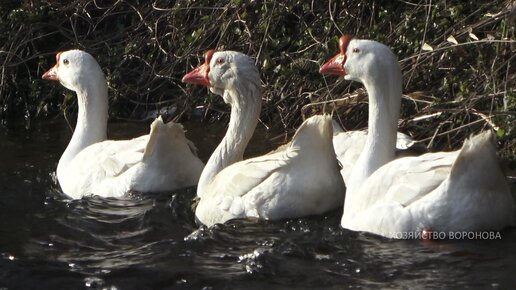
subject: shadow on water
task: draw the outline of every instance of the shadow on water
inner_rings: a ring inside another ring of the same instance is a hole
[[[173,192],[148,195],[137,194],[123,199],[90,197],[79,200],[66,200],[61,195],[52,173],[62,151],[70,137],[70,132],[59,123],[50,122],[38,125],[30,130],[15,127],[0,129],[0,155],[2,159],[0,174],[0,286],[10,289],[72,289],[76,288],[149,289],[263,289],[267,287],[283,289],[340,289],[344,287],[377,288],[458,287],[508,288],[516,281],[512,274],[516,269],[516,230],[503,231],[501,240],[430,241],[390,240],[367,234],[352,232],[339,228],[341,210],[323,216],[274,222],[247,220],[237,220],[209,228],[196,226],[191,207],[196,188]],[[205,160],[224,132],[225,127],[197,128],[192,124],[186,124],[188,134],[201,149],[200,156]],[[146,133],[147,125],[118,123],[109,127],[116,139]],[[250,155],[266,152],[275,146],[261,132]]]

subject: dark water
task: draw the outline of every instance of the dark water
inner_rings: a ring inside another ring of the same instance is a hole
[[[505,289],[514,287],[516,280],[516,229],[503,231],[501,240],[396,241],[341,229],[339,225],[341,212],[337,211],[324,216],[275,222],[240,220],[209,228],[195,226],[190,200],[195,196],[195,189],[145,196],[139,195],[124,199],[108,199],[92,197],[71,201],[63,198],[53,176],[58,159],[70,137],[70,132],[60,121],[35,124],[29,131],[20,126],[0,127],[0,289],[331,289],[354,288],[484,288]],[[201,149],[200,155],[205,159],[218,141],[224,128],[203,128],[194,123],[186,125],[189,135]],[[110,126],[113,137],[134,136],[147,131],[147,125],[117,123]],[[273,146],[263,131],[253,142],[252,152],[265,152]]]

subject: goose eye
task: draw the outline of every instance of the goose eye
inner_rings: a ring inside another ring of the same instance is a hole
[[[69,64],[69,60],[68,59],[64,59],[63,62],[64,65],[68,65]]]
[[[221,65],[222,64],[225,62],[223,58],[219,58],[218,60],[217,58],[217,64]]]
[[[357,48],[353,48],[352,52],[355,53],[357,53],[361,51]]]

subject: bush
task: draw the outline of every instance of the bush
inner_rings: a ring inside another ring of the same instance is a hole
[[[76,108],[74,94],[40,80],[41,74],[53,65],[55,52],[72,48],[84,49],[95,56],[104,69],[109,82],[111,118],[142,119],[150,111],[165,107],[175,107],[179,117],[188,117],[196,105],[227,110],[221,99],[210,96],[203,88],[185,86],[180,80],[184,73],[201,63],[204,50],[212,48],[237,50],[256,57],[261,70],[265,91],[261,118],[264,123],[291,129],[300,125],[302,107],[308,113],[336,107],[331,101],[357,89],[360,85],[321,76],[318,72],[319,65],[337,52],[338,36],[346,33],[383,42],[392,47],[402,64],[406,97],[403,101],[401,131],[410,131],[416,138],[425,140],[431,148],[457,148],[466,136],[487,126],[495,127],[504,146],[503,155],[514,159],[516,151],[514,124],[516,103],[514,64],[515,38],[514,16],[516,4],[512,1],[438,1],[413,3],[402,1],[214,1],[207,0],[189,1],[131,1],[24,1],[4,1],[0,4],[1,34],[0,117],[5,121],[21,116],[28,120],[39,117],[52,117],[64,111],[73,113]],[[352,129],[364,126],[366,107],[359,102],[338,106],[348,115],[339,114],[345,126]],[[208,115],[216,119],[227,114],[212,109]],[[324,105],[307,105],[320,102]]]

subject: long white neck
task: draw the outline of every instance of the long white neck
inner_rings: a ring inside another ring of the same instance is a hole
[[[399,116],[402,90],[401,87],[401,73],[397,65],[393,70],[370,78],[362,80],[369,96],[369,102],[368,133],[365,145],[356,163],[350,176],[346,191],[346,199],[344,207],[344,215],[343,220],[349,220],[360,207],[355,201],[367,199],[361,196],[357,196],[360,192],[360,188],[373,173],[380,167],[394,159],[397,134],[397,127]]]
[[[235,88],[225,91],[223,96],[226,102],[230,103],[231,107],[231,114],[228,128],[224,137],[210,157],[200,177],[197,190],[197,194],[200,198],[204,193],[206,188],[214,179],[219,172],[230,165],[242,160],[244,152],[252,136],[257,125],[261,109],[261,95],[260,88],[256,86],[250,85],[245,87]]]
[[[97,78],[93,78],[88,81],[84,80],[84,83],[79,86],[76,90],[78,102],[78,116],[75,130],[67,147],[60,159],[57,169],[58,180],[66,171],[66,167],[75,156],[86,147],[95,143],[103,141],[107,139],[106,133],[107,129],[108,109],[107,86],[103,74]]]

